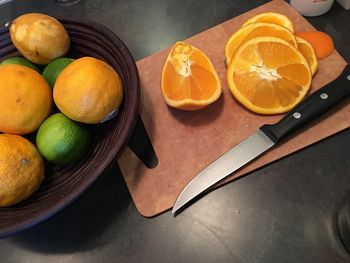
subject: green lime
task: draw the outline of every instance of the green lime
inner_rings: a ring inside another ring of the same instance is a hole
[[[83,158],[89,149],[91,144],[91,138],[89,132],[84,128],[61,113],[57,113],[52,115],[43,122],[39,128],[36,139],[36,144],[40,153],[48,160],[58,164],[71,164]]]
[[[68,58],[59,58],[49,63],[45,68],[42,74],[43,76],[46,80],[51,88],[53,89],[57,78],[61,71],[72,62],[74,61],[74,59]]]
[[[7,59],[6,59],[1,62],[0,65],[13,64],[17,64],[21,65],[26,66],[38,72],[39,73],[41,73],[41,70],[34,64],[28,60],[23,57],[12,57]]]

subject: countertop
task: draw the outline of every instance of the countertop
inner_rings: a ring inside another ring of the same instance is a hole
[[[144,218],[137,212],[118,167],[114,164],[100,176],[95,183],[72,204],[46,221],[14,235],[0,240],[0,258],[2,263],[15,262],[194,262],[350,262],[350,256],[341,242],[336,225],[336,214],[341,201],[350,190],[350,167],[349,163],[350,133],[348,129],[301,151],[280,160],[206,195],[174,218],[170,211],[154,218]],[[62,17],[84,18],[98,22],[113,30],[127,45],[136,61],[171,45],[176,41],[187,38],[269,1],[201,0],[176,1],[168,0],[84,0],[69,7],[60,7],[52,0],[22,0],[0,5],[0,23],[2,24],[24,13],[31,12],[40,12]],[[337,49],[346,60],[350,62],[350,36],[347,24],[350,20],[350,13],[336,3],[329,12],[321,16],[307,19],[317,28],[331,35]]]

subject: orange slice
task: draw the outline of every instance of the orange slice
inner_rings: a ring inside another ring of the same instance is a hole
[[[246,21],[242,26],[245,26],[254,23],[258,22],[262,22],[276,24],[282,26],[286,28],[292,32],[294,32],[294,28],[293,24],[288,17],[279,13],[271,12],[265,12],[267,13],[262,13],[255,16],[254,16]]]
[[[201,109],[215,102],[220,96],[222,91],[220,81],[217,73],[209,58],[200,50],[189,44],[182,42],[177,42],[172,48],[163,67],[161,79],[161,88],[163,96],[167,104],[172,107],[185,110],[196,110]]]
[[[234,54],[240,45],[249,40],[258,37],[277,37],[282,39],[288,42],[293,46],[297,47],[296,39],[293,33],[284,27],[279,25],[268,23],[254,23],[241,28],[232,35],[227,42],[225,47],[226,65],[230,65],[229,64]]]
[[[312,75],[313,76],[314,76],[318,69],[318,63],[315,52],[313,48],[309,42],[301,38],[297,37],[296,37],[298,48],[298,49],[303,55],[306,59],[310,67],[310,68]]]
[[[257,37],[243,44],[236,53],[227,71],[227,80],[231,91],[236,99],[249,109],[257,113],[266,114],[277,114],[286,112],[290,110],[304,98],[310,87],[312,78],[310,68],[304,56],[293,46],[289,43],[279,38],[271,37]]]

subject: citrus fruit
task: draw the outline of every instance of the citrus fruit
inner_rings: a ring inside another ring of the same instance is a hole
[[[70,44],[69,36],[63,25],[59,21],[52,17],[44,14],[34,13],[29,13],[18,17],[11,23],[10,32],[11,39],[14,45],[21,53],[25,57],[32,62],[39,64],[46,64],[55,59],[64,55],[68,51]]]
[[[43,159],[33,144],[23,137],[17,135],[1,134],[0,137],[0,206],[8,206],[13,205],[25,199],[38,189],[44,177],[44,163]]]
[[[265,12],[267,13],[262,13],[254,16],[247,20],[242,26],[245,26],[254,23],[260,22],[276,24],[282,26],[286,28],[292,32],[294,32],[294,28],[293,24],[288,17],[282,14],[274,12]]]
[[[289,43],[279,38],[269,37],[258,37],[245,42],[237,51],[227,71],[227,78],[230,90],[236,99],[249,109],[257,113],[268,114],[277,114],[287,112],[302,100],[307,93],[310,87],[312,78],[309,65],[303,55],[293,46]]]
[[[183,42],[177,42],[172,48],[164,64],[161,77],[161,88],[163,96],[167,104],[172,107],[185,110],[197,110],[205,107],[216,101],[220,96],[222,91],[220,81],[216,71],[210,60],[202,51],[191,45]]]
[[[226,65],[230,65],[229,64],[234,54],[237,50],[240,45],[249,40],[258,37],[277,37],[282,39],[288,42],[295,47],[297,47],[296,39],[293,33],[284,27],[279,25],[268,23],[262,23],[253,23],[241,28],[233,34],[231,36],[227,42],[225,46]]]
[[[306,59],[310,67],[311,72],[313,76],[314,76],[318,69],[318,62],[313,48],[310,43],[303,39],[298,37],[296,37],[298,48],[298,49],[303,55]]]
[[[330,55],[334,50],[334,44],[332,38],[327,34],[323,32],[319,31],[309,31],[305,32],[296,32],[295,35],[300,38],[304,39],[310,43],[314,49],[317,59],[323,59]]]
[[[61,113],[57,113],[52,115],[43,122],[38,131],[36,139],[36,143],[39,151],[45,159],[58,164],[64,165],[73,163],[83,158],[89,149],[91,140],[89,132],[84,128]]]
[[[38,72],[39,73],[41,73],[41,70],[34,64],[28,60],[22,57],[13,57],[6,59],[1,62],[1,65],[14,64],[16,64],[26,66]]]
[[[64,69],[59,75],[55,84],[53,94],[55,102],[60,111],[73,120],[90,124],[98,123],[110,119],[116,115],[123,98],[123,89],[121,80],[118,74],[113,68],[103,61],[90,57],[84,57],[75,60]]]
[[[54,88],[54,85],[58,76],[62,70],[72,62],[73,62],[73,59],[69,58],[58,58],[48,64],[45,68],[42,74],[52,89]]]
[[[49,114],[52,106],[52,92],[44,78],[37,72],[25,66],[13,64],[0,66],[0,110],[0,131],[5,133],[16,134],[26,134],[35,131]]]

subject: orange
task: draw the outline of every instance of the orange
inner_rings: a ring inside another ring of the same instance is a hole
[[[118,109],[122,101],[123,95],[123,89],[121,80],[118,74],[112,67],[102,60],[90,57],[84,57],[75,60],[71,63],[59,74],[54,86],[53,94],[56,105],[60,110],[64,114],[71,119],[77,121],[90,124],[94,124],[102,122],[116,116]]]
[[[334,50],[334,44],[332,38],[327,34],[323,32],[319,31],[311,31],[307,32],[296,32],[295,35],[303,39],[304,39],[310,43],[314,49],[317,59],[323,59],[330,55]]]
[[[44,163],[43,159],[33,144],[23,137],[17,135],[1,134],[0,137],[0,206],[8,206],[13,205],[25,199],[38,189],[44,177]]]
[[[245,26],[254,23],[260,22],[276,24],[282,26],[283,26],[292,32],[294,32],[294,28],[293,24],[288,17],[282,14],[273,12],[265,12],[267,13],[262,13],[252,17],[245,22],[242,26]]]
[[[310,43],[303,39],[298,37],[296,37],[298,48],[298,49],[303,55],[306,59],[310,67],[311,72],[313,76],[315,75],[318,69],[318,62],[313,48]]]
[[[29,67],[14,64],[0,65],[0,95],[0,131],[12,134],[26,134],[35,131],[49,114],[52,106],[52,93],[45,79],[38,73]]]
[[[236,53],[227,71],[227,78],[230,90],[236,99],[249,109],[257,113],[266,114],[275,114],[287,112],[300,102],[306,95],[310,87],[312,78],[309,66],[303,55],[293,46],[289,43],[279,38],[269,37],[257,37],[243,44]]]
[[[161,79],[161,88],[163,96],[167,104],[172,107],[184,110],[199,110],[215,102],[220,96],[222,91],[220,81],[217,72],[209,59],[202,51],[191,45],[183,42],[177,42],[172,48],[167,58],[163,67]]]
[[[296,39],[293,33],[284,27],[279,25],[268,23],[253,23],[241,28],[232,35],[227,42],[225,47],[226,65],[229,65],[230,61],[240,45],[249,40],[258,37],[262,37],[266,36],[277,37],[289,42],[293,46],[297,47]]]

